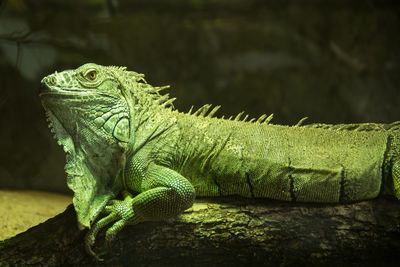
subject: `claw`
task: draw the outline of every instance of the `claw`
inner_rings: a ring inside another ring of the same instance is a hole
[[[103,261],[103,259],[98,256],[100,255],[98,255],[93,251],[92,246],[93,246],[95,242],[95,238],[92,234],[92,231],[89,231],[85,237],[85,249],[87,253],[93,257],[98,261]]]
[[[93,250],[92,248],[95,243],[97,234],[102,228],[109,224],[117,219],[115,214],[109,214],[109,215],[103,218],[96,222],[86,235],[85,238],[85,248],[88,254],[92,256],[98,261],[103,261]]]

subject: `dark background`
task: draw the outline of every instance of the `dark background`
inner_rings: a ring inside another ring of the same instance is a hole
[[[129,70],[145,73],[148,82],[153,85],[171,84],[170,95],[178,98],[174,106],[185,112],[193,105],[197,107],[207,103],[222,105],[219,115],[234,115],[244,110],[254,118],[264,113],[275,113],[273,123],[294,124],[302,117],[309,116],[308,122],[340,123],[359,122],[392,122],[400,119],[400,1],[369,0],[359,1],[269,1],[247,0],[142,0],[130,1],[112,0],[70,1],[28,0],[0,1],[0,189],[34,189],[67,192],[63,171],[64,155],[51,136],[39,98],[40,80],[45,75],[91,62],[107,65],[127,66]]]

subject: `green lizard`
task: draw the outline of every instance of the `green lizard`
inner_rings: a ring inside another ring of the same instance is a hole
[[[67,183],[74,193],[73,202],[80,225],[89,229],[85,240],[87,250],[94,256],[92,248],[99,231],[107,227],[105,241],[110,242],[125,225],[167,218],[177,215],[193,205],[195,196],[214,196],[239,195],[246,197],[267,198],[289,201],[336,203],[357,201],[374,198],[385,191],[400,197],[400,122],[389,124],[378,124],[374,123],[333,125],[323,124],[301,125],[302,119],[295,127],[269,124],[271,117],[263,115],[258,119],[241,119],[241,113],[233,119],[215,118],[214,114],[219,107],[204,106],[195,112],[182,113],[174,109],[172,103],[174,99],[159,93],[168,86],[154,88],[144,80],[144,76],[123,67],[103,66],[90,63],[75,69],[52,74],[41,80],[47,86],[40,95],[53,132],[66,153],[66,163]]]

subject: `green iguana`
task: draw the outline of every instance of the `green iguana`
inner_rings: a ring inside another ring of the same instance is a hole
[[[67,183],[74,193],[73,203],[81,226],[90,228],[85,240],[87,250],[94,256],[92,248],[99,230],[107,227],[105,239],[109,243],[125,225],[168,218],[179,214],[192,205],[196,196],[218,196],[237,195],[256,198],[268,198],[287,201],[332,203],[351,202],[374,198],[385,191],[400,198],[400,122],[389,124],[366,123],[362,124],[341,124],[337,125],[317,124],[301,125],[303,119],[295,126],[270,125],[271,116],[262,115],[259,119],[241,119],[242,112],[233,119],[217,118],[213,116],[220,106],[205,105],[195,112],[182,113],[174,109],[172,103],[175,99],[159,93],[169,86],[153,87],[145,81],[143,74],[127,71],[125,67],[103,66],[90,63],[75,69],[52,74],[41,80],[47,87],[40,95],[53,132],[66,153],[66,163]]]

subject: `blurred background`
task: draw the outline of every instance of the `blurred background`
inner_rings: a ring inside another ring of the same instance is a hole
[[[32,189],[68,193],[65,181],[63,152],[52,137],[38,96],[41,78],[50,73],[76,67],[88,62],[110,65],[126,66],[131,70],[146,74],[147,81],[154,86],[171,84],[170,95],[178,98],[174,105],[181,111],[186,111],[193,105],[197,107],[209,103],[223,106],[218,115],[235,115],[243,110],[255,118],[264,113],[274,113],[273,123],[294,124],[301,118],[307,116],[307,123],[392,122],[400,119],[400,2],[384,0],[265,1],[257,0],[86,0],[57,1],[53,0],[2,0],[0,7],[0,189]]]

